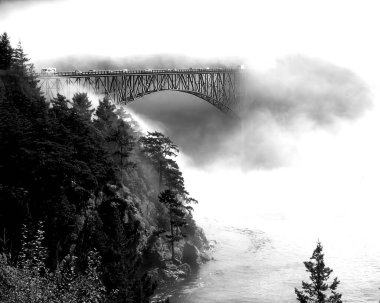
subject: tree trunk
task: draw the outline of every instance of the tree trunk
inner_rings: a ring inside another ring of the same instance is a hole
[[[159,167],[159,180],[158,189],[159,193],[161,191],[162,181],[162,164],[160,160]]]
[[[172,219],[172,215],[170,211],[170,219],[171,235],[171,245],[172,255],[172,259],[173,263],[175,261],[174,250],[174,233]]]

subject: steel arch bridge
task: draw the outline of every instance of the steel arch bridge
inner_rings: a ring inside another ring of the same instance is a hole
[[[235,116],[237,115],[239,107],[240,99],[242,69],[238,68],[234,69],[230,68],[206,69],[190,69],[142,70],[117,70],[78,72],[80,71],[68,72],[42,73],[38,75],[40,88],[48,100],[56,97],[58,93],[67,97],[71,97],[76,92],[87,92],[107,96],[115,102],[119,104],[127,104],[137,99],[146,95],[161,91],[178,91],[194,95],[208,102],[216,107],[223,112]]]

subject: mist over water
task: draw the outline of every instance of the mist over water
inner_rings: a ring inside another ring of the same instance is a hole
[[[301,281],[309,279],[302,262],[309,260],[318,239],[324,244],[325,263],[334,270],[332,278],[336,276],[342,281],[338,289],[343,295],[344,302],[378,302],[380,270],[377,259],[380,254],[378,208],[379,194],[376,183],[377,175],[361,175],[362,171],[354,169],[349,176],[344,177],[336,172],[337,166],[324,167],[325,176],[317,169],[296,167],[246,173],[227,167],[207,172],[185,166],[185,177],[190,192],[199,199],[200,203],[196,208],[194,213],[198,223],[204,228],[208,238],[217,242],[213,255],[215,259],[202,267],[193,280],[172,292],[174,302],[295,302],[294,287],[301,288]],[[333,155],[336,146],[331,146]],[[374,162],[376,168],[380,167]]]
[[[309,279],[302,262],[309,260],[318,239],[323,243],[326,265],[334,270],[331,278],[337,276],[341,282],[338,289],[343,294],[343,302],[379,302],[380,268],[377,264],[380,253],[380,244],[376,236],[380,226],[377,216],[380,196],[377,185],[380,175],[379,146],[374,139],[376,130],[380,127],[377,117],[379,109],[371,104],[371,94],[361,80],[351,72],[322,62],[304,58],[292,59],[261,76],[252,75],[258,81],[250,86],[256,97],[249,104],[243,127],[236,125],[221,113],[202,100],[176,93],[161,93],[146,97],[132,104],[131,109],[149,125],[162,131],[178,144],[183,155],[179,158],[189,192],[200,201],[194,212],[196,220],[204,228],[208,238],[217,242],[213,255],[215,260],[206,264],[189,280],[172,289],[162,290],[172,296],[172,302],[295,302],[294,287],[301,288],[301,280]]]
[[[316,239],[323,241],[326,265],[331,267],[334,271],[331,276],[337,276],[341,282],[339,290],[343,295],[343,302],[378,302],[379,295],[378,286],[378,280],[380,269],[377,264],[380,248],[376,240],[376,232],[370,230],[350,228],[353,224],[350,218],[336,218],[324,222],[330,230],[316,230],[309,227],[311,223],[306,220],[299,220],[282,215],[263,216],[253,213],[249,221],[242,221],[237,225],[229,225],[225,220],[198,220],[205,229],[208,237],[218,242],[213,255],[215,260],[203,265],[193,280],[172,292],[172,302],[295,302],[294,287],[300,288],[302,280],[306,281],[308,277],[302,262],[307,261],[316,245]],[[378,224],[369,227],[378,229]],[[276,231],[269,227],[275,225]],[[335,225],[340,227],[332,229]]]

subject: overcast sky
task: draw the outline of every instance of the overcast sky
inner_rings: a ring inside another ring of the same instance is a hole
[[[204,57],[243,56],[247,59],[247,64],[257,69],[273,65],[274,59],[290,54],[300,54],[323,59],[344,67],[351,67],[358,73],[373,76],[379,63],[378,56],[380,50],[376,40],[380,21],[378,17],[377,1],[339,1],[316,1],[292,0],[288,1],[202,0],[184,1],[178,0],[146,1],[104,0],[58,0],[54,1],[0,1],[0,28],[10,34],[14,42],[21,40],[25,48],[34,60],[72,54],[91,54],[114,57],[162,53],[179,54]]]

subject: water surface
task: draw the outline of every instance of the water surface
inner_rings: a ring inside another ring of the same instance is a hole
[[[315,246],[318,238],[323,242],[325,254],[325,263],[334,270],[330,278],[337,276],[341,282],[338,289],[343,295],[343,302],[378,302],[380,297],[380,268],[379,264],[380,252],[380,246],[375,232],[366,229],[376,227],[371,224],[364,226],[357,226],[348,217],[331,217],[324,220],[325,228],[317,228],[314,220],[290,218],[283,214],[252,216],[251,222],[236,222],[232,225],[225,221],[206,218],[198,219],[200,225],[204,227],[207,237],[217,242],[213,255],[214,259],[201,267],[192,277],[176,286],[165,290],[167,294],[171,296],[171,302],[177,303],[250,302],[296,302],[294,291],[294,287],[300,288],[302,280],[308,279],[303,262],[310,257]]]

